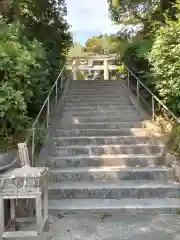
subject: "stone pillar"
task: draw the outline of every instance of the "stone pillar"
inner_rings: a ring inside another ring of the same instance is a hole
[[[108,60],[104,60],[104,80],[109,80],[109,73],[108,64]]]
[[[93,64],[93,60],[89,59],[88,60],[88,66],[92,66]]]

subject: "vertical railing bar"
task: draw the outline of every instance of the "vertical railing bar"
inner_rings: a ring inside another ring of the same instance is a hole
[[[153,95],[152,97],[152,117],[153,123],[155,120],[155,103]]]
[[[62,81],[63,79],[61,74],[60,82],[60,86],[61,90],[60,90],[62,93],[62,88],[63,86]]]
[[[56,91],[55,95],[56,93],[55,98],[55,105],[57,105],[57,101],[58,93],[58,81],[56,81],[56,87],[55,85],[56,89],[55,91]]]
[[[47,129],[49,125],[49,121],[50,107],[50,97],[49,95],[47,102]]]
[[[57,104],[58,96],[58,85],[59,79],[61,76],[64,71],[65,65],[59,74],[50,91],[39,112],[35,120],[32,125],[31,130],[31,134],[27,137],[25,141],[27,144],[28,145],[30,144],[31,149],[28,149],[30,152],[32,156],[31,157],[31,166],[34,166],[35,164],[35,158],[36,152],[35,147],[36,149],[36,142],[35,144],[36,139],[35,139],[37,134],[36,133],[37,126],[36,126],[42,114],[46,107],[46,103],[47,105],[47,111],[46,113],[44,112],[46,115],[46,124],[47,128],[49,127],[50,115],[50,98],[53,91],[55,87],[56,101],[56,105]],[[61,91],[63,87],[63,83],[61,79]],[[54,103],[54,99],[53,97],[53,101]]]
[[[130,73],[128,69],[128,90],[130,90]]]
[[[137,79],[136,91],[137,99],[139,102],[139,81]]]
[[[32,166],[34,166],[34,155],[35,141],[35,128],[33,128],[32,131],[32,147],[31,151],[32,157]]]

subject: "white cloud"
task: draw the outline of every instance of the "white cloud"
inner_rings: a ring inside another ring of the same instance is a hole
[[[68,13],[67,19],[69,23],[72,27],[71,31],[85,31],[83,32],[92,31],[96,31],[104,33],[116,33],[119,28],[119,26],[117,26],[113,25],[113,24],[108,16],[108,5],[107,0],[66,0],[67,3]]]

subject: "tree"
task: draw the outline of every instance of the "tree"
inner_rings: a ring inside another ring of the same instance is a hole
[[[173,3],[177,2],[175,1],[177,0],[158,0],[160,1],[154,0],[107,0],[109,4],[109,9],[111,16],[112,19],[116,22],[125,24],[129,25],[130,24],[136,25],[139,24],[143,27],[139,29],[141,30],[141,32],[145,34],[148,34],[150,25],[151,26],[152,21],[157,21],[161,23],[164,23],[164,12],[168,10],[170,17],[174,17]]]
[[[91,52],[95,54],[102,54],[103,52],[102,42],[102,38],[99,36],[95,36],[93,37],[88,39],[85,44],[85,49],[84,47],[85,52]]]
[[[69,31],[69,26],[65,18],[67,11],[65,3],[65,0],[34,0],[30,1],[24,0],[8,0],[12,2],[11,3],[8,11],[6,11],[5,15],[9,22],[18,21],[25,26],[25,33],[29,40],[31,40],[35,38],[42,43],[47,53],[48,60],[51,67],[51,76],[54,80],[56,74],[59,70],[60,60],[63,63],[65,59],[65,55],[72,44],[72,38]]]
[[[74,44],[70,49],[68,55],[70,57],[74,57],[83,56],[84,54],[84,50],[83,46],[79,43],[77,42],[78,43],[74,43]]]
[[[102,43],[103,49],[105,49],[109,54],[113,54],[117,53],[122,49],[124,42],[121,38],[116,35],[104,35],[102,39]]]
[[[101,35],[90,38],[86,41],[85,46],[85,51],[88,52],[92,52],[96,54],[105,54],[103,53],[110,54],[117,53],[120,48],[122,47],[123,43],[123,42],[122,38],[117,36],[118,35],[110,35],[104,34],[106,35]]]
[[[151,65],[151,71],[153,76],[153,80],[157,91],[163,102],[172,110],[177,114],[180,114],[180,82],[179,78],[180,72],[180,57],[179,59],[180,51],[180,1],[178,1],[177,8],[177,15],[176,13],[177,22],[170,19],[166,18],[165,25],[160,27],[156,32],[153,45],[149,55],[148,54],[148,59]]]
[[[66,13],[66,6],[64,0],[34,0],[30,1],[26,0],[6,0],[8,4],[4,6],[0,0],[1,12],[0,18],[4,20],[0,22],[0,78],[0,125],[0,140],[11,142],[18,140],[18,137],[37,114],[41,107],[61,67],[65,61],[66,54],[72,43],[72,38],[69,31],[69,26],[65,19]]]
[[[7,24],[1,21],[0,36],[0,85],[0,125],[0,132],[1,140],[9,140],[13,141],[16,136],[26,127],[30,119],[30,109],[37,109],[37,106],[41,105],[44,98],[50,86],[49,73],[49,65],[46,57],[46,53],[41,43],[36,40],[30,41],[24,35],[24,28],[18,23]]]
[[[165,19],[164,15],[165,11],[168,11],[168,16],[175,20],[175,16],[173,10],[175,6],[171,4],[176,1],[174,0],[120,0],[108,0],[109,5],[109,9],[111,17],[115,22],[121,24],[125,24],[124,32],[123,35],[127,36],[123,58],[122,60],[138,75],[147,83],[145,84],[150,84],[149,86],[153,87],[151,82],[149,80],[149,63],[146,57],[151,49],[153,42],[153,36],[154,34],[152,30],[155,32],[157,28],[165,23]],[[135,26],[135,32],[132,27],[132,26]],[[154,22],[156,26],[154,28]]]

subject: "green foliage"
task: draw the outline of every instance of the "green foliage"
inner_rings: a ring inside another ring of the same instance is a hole
[[[121,74],[125,72],[125,68],[124,64],[121,64],[117,66],[117,69]]]
[[[136,21],[136,23],[141,22],[141,19],[144,18],[144,19],[148,17],[148,15],[149,11],[153,11],[153,10],[157,5],[157,1],[155,0],[150,1],[146,0],[107,0],[109,4],[109,8],[111,15],[112,18],[116,21],[122,21],[131,19],[135,20],[132,22]],[[128,15],[127,13],[128,11]]]
[[[159,0],[161,1],[153,0],[107,0],[107,1],[109,5],[109,10],[111,17],[115,22],[128,25],[130,24],[134,25],[141,24],[142,26],[141,30],[140,31],[144,34],[148,34],[150,29],[151,24],[153,21],[157,21],[161,23],[164,23],[164,14],[167,10],[170,17],[174,18],[174,12],[172,8],[172,4],[176,2],[176,0]]]
[[[0,19],[4,19],[0,24],[0,97],[0,145],[2,141],[9,142],[17,141],[24,130],[34,118],[40,109],[61,67],[65,61],[65,57],[72,42],[72,38],[69,32],[69,26],[65,19],[67,11],[66,9],[65,0],[34,0],[30,1],[24,0],[10,0],[0,4]]]
[[[180,72],[180,57],[179,59],[180,51],[180,4],[177,5],[178,11],[177,16],[178,20],[174,21],[166,19],[166,25],[162,26],[157,30],[153,46],[151,51],[148,57],[148,59],[151,65],[151,69],[153,76],[153,80],[159,95],[165,104],[178,115],[180,112],[180,78],[179,80]]]
[[[98,54],[103,54],[103,50],[102,41],[101,37],[97,36],[95,37],[90,38],[86,41],[85,45],[85,49],[84,47],[85,52],[90,52]]]
[[[90,38],[86,41],[84,50],[87,52],[91,52],[95,54],[113,54],[119,52],[123,47],[124,42],[123,42],[121,38],[119,38],[115,35],[99,35],[101,36],[97,36]]]
[[[147,58],[148,55],[151,49],[153,42],[151,38],[145,38],[143,39],[142,39],[136,42],[136,51],[137,57],[142,58]]]
[[[102,41],[102,45],[105,50],[110,54],[114,54],[120,52],[122,52],[122,50],[124,46],[124,41],[120,38],[115,35],[104,35]]]
[[[37,104],[41,104],[50,86],[50,81],[48,80],[49,74],[49,66],[46,58],[46,54],[41,44],[37,40],[29,41],[23,33],[23,27],[18,23],[7,24],[4,22],[0,22],[1,27],[0,30],[0,74],[1,78],[0,85],[0,109],[1,121],[0,136],[5,138],[7,137],[9,141],[26,127],[30,119],[28,115],[29,111],[33,109],[36,113],[39,108]]]
[[[84,80],[84,77],[83,72],[79,71],[77,71],[77,80]]]
[[[70,49],[68,53],[68,56],[71,57],[75,57],[84,56],[85,55],[83,46],[79,43],[77,42],[78,43],[74,43],[74,44]]]
[[[172,131],[171,131],[168,143],[168,145],[172,151],[176,156],[180,156],[180,127],[179,125],[175,125],[174,127],[173,125]]]
[[[34,38],[41,42],[47,53],[47,57],[50,67],[52,82],[54,79],[57,75],[60,65],[63,65],[67,51],[72,44],[72,38],[69,31],[69,26],[66,21],[65,17],[67,13],[65,2],[65,0],[34,0],[30,1],[24,0],[12,0],[9,9],[5,15],[9,22],[13,22],[17,20],[25,26],[24,32],[28,38],[28,39],[33,40]]]
[[[180,57],[179,59],[180,51],[180,0],[162,0],[158,1],[154,0],[107,0],[109,4],[109,11],[112,19],[117,23],[125,24],[128,30],[130,28],[129,23],[136,27],[138,23],[143,27],[140,27],[134,38],[130,35],[130,40],[126,46],[125,50],[122,56],[122,59],[128,66],[150,89],[154,93],[163,101],[163,103],[179,117],[180,111]],[[173,127],[170,138],[170,147],[177,156],[180,156],[180,129],[179,125],[173,124]],[[165,116],[167,121],[171,121],[170,117],[165,115],[161,108],[156,110],[163,120]],[[147,96],[147,101],[149,101]],[[166,122],[165,125],[167,127]]]
[[[128,44],[126,50],[124,51],[124,55],[122,59],[126,64],[137,76],[141,78],[141,80],[145,82],[147,86],[153,88],[151,80],[150,81],[151,77],[149,70],[149,64],[147,58],[148,55],[151,49],[152,44],[152,40],[149,38],[146,38],[142,39],[135,39],[132,43]]]

